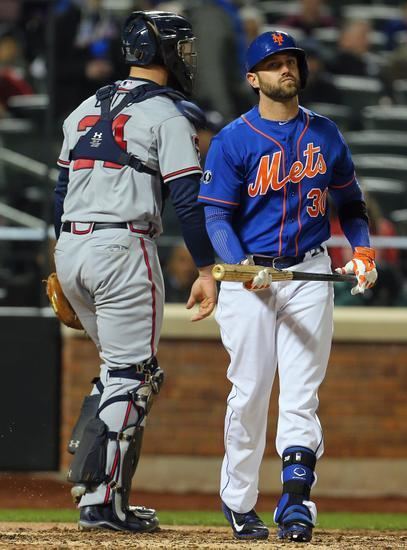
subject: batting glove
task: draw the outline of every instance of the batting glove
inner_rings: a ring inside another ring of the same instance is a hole
[[[256,291],[265,289],[269,287],[272,281],[272,275],[266,268],[259,271],[252,280],[244,282],[244,286],[247,290]],[[255,265],[251,258],[247,258],[240,263],[243,265]]]
[[[367,247],[355,247],[353,259],[348,262],[344,267],[335,269],[336,273],[345,274],[354,273],[357,278],[357,285],[351,289],[351,294],[354,295],[359,293],[363,294],[365,290],[374,286],[378,276],[374,259],[375,259],[375,250]]]

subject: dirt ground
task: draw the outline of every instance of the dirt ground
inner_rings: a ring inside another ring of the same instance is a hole
[[[132,535],[102,531],[84,532],[80,531],[73,524],[34,524],[0,523],[0,550],[13,548],[24,549],[39,549],[66,550],[92,548],[107,548],[141,550],[218,550],[244,548],[244,550],[254,549],[261,550],[293,548],[292,544],[274,542],[274,532],[268,541],[242,542],[234,540],[231,536],[230,529],[224,528],[181,527],[163,526],[159,532],[143,535]],[[316,529],[311,543],[299,545],[303,548],[318,548],[318,550],[374,550],[402,549],[407,548],[407,531],[400,532],[338,531],[331,530],[327,531]]]
[[[268,541],[248,542],[243,543],[232,538],[230,527],[213,527],[209,528],[185,526],[162,526],[160,532],[143,535],[133,535],[103,531],[82,532],[78,530],[76,524],[68,523],[32,523],[0,522],[0,550],[15,548],[19,550],[26,549],[53,550],[94,548],[145,550],[222,550],[244,548],[244,550],[256,549],[261,550],[293,548],[293,544],[276,542],[274,529]],[[4,472],[0,474],[0,508],[30,508],[43,509],[74,508],[69,493],[70,485],[65,483],[57,476],[37,473],[17,474]],[[299,545],[303,548],[318,548],[318,550],[374,550],[407,549],[407,531],[350,531],[321,530],[316,527],[312,543]],[[182,494],[132,493],[131,502],[153,507],[158,510],[219,510],[219,497],[215,495],[191,494]],[[357,499],[326,498],[318,498],[318,511],[390,512],[407,513],[407,499],[384,498],[376,499],[361,498]],[[257,508],[259,512],[273,510],[278,495],[261,495]]]
[[[60,474],[0,472],[0,508],[22,508],[43,509],[74,508],[70,494],[71,485],[63,480]],[[133,491],[130,500],[133,504],[140,504],[160,510],[219,510],[220,504],[218,494],[202,494],[148,493]],[[407,498],[386,497],[376,498],[340,498],[316,496],[319,512],[367,512],[390,513],[407,513]],[[256,509],[260,512],[273,510],[280,495],[266,494],[261,494]]]

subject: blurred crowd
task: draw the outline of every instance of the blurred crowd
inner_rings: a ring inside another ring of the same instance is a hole
[[[336,121],[344,133],[366,135],[365,146],[369,146],[368,134],[374,132],[378,150],[389,156],[390,131],[397,143],[398,173],[392,173],[393,162],[389,162],[386,176],[380,174],[374,165],[360,159],[360,180],[368,195],[373,235],[407,236],[407,148],[402,150],[402,135],[407,119],[407,1],[363,0],[340,2],[333,0],[264,1],[258,0],[178,0],[163,2],[147,0],[0,0],[0,143],[46,163],[59,153],[62,120],[77,104],[103,85],[125,77],[128,71],[121,58],[120,29],[124,17],[132,10],[151,9],[183,13],[191,22],[196,35],[199,56],[197,77],[193,99],[205,110],[208,120],[207,128],[200,131],[200,146],[203,163],[211,139],[225,124],[255,104],[256,99],[245,81],[244,54],[247,44],[262,32],[275,28],[289,32],[306,51],[310,72],[308,86],[300,95],[301,104],[328,116]],[[361,299],[372,305],[404,305],[403,285],[407,272],[405,252],[394,249],[380,255],[380,262],[394,277],[382,277],[384,287]],[[177,243],[163,254],[169,300],[182,300],[194,274],[181,244]],[[2,166],[0,161],[0,200],[33,215],[42,216],[41,199],[24,177],[19,193],[17,184],[10,190],[10,178],[21,181],[21,176]],[[50,142],[46,148],[38,137],[38,129],[44,129],[46,112],[52,113]],[[19,133],[8,122],[27,120],[34,126]],[[177,237],[177,228],[169,213],[166,235]],[[337,248],[332,251],[333,264],[342,265],[344,251]],[[341,232],[334,216],[332,222],[333,234]],[[377,182],[378,176],[394,183],[386,186]],[[376,140],[383,135],[383,148]]]
[[[120,29],[123,16],[133,9],[157,9],[182,13],[191,21],[198,40],[199,62],[195,98],[206,110],[218,112],[226,123],[254,103],[244,77],[244,51],[250,41],[270,27],[289,31],[307,51],[310,59],[311,84],[301,100],[304,105],[322,101],[341,105],[345,101],[331,76],[344,75],[378,78],[382,85],[382,101],[398,103],[398,98],[393,86],[395,81],[407,78],[407,2],[395,0],[342,2],[323,0],[305,0],[278,2],[243,0],[178,0],[163,2],[149,0],[116,2],[109,0],[2,0],[0,7],[0,50],[1,92],[0,101],[3,117],[8,111],[8,100],[12,95],[44,92],[47,88],[46,80],[50,61],[48,46],[52,43],[53,73],[57,116],[63,117],[100,85],[123,77],[126,73],[120,50]]]

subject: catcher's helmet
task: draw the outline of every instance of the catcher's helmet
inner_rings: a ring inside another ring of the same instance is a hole
[[[127,64],[139,66],[147,66],[153,64],[164,65],[170,73],[170,85],[189,95],[191,92],[196,69],[196,61],[195,40],[190,23],[182,16],[167,12],[155,11],[135,11],[125,21],[122,34],[122,51]]]
[[[282,52],[291,52],[296,55],[298,62],[301,83],[301,87],[304,88],[306,84],[308,73],[308,67],[304,50],[300,48],[298,48],[292,36],[282,31],[275,30],[263,33],[256,38],[250,45],[247,51],[246,58],[246,71],[251,72],[257,64],[266,58],[274,54]]]

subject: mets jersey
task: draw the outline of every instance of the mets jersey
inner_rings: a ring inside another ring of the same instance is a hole
[[[226,126],[212,141],[207,157],[198,200],[206,204],[233,210],[233,228],[246,254],[263,254],[273,256],[298,256],[328,240],[330,233],[327,199],[328,191],[339,209],[345,203],[362,200],[362,193],[356,178],[353,162],[348,148],[336,125],[329,119],[301,107],[296,117],[286,122],[273,121],[262,118],[257,106]]]
[[[162,202],[161,185],[183,176],[201,173],[195,128],[177,108],[172,100],[164,95],[159,95],[140,102],[128,105],[115,117],[112,126],[115,139],[122,149],[137,156],[143,164],[157,171],[157,176],[139,172],[129,166],[122,166],[109,162],[82,159],[70,160],[70,153],[82,135],[89,131],[100,118],[100,109],[95,95],[88,98],[64,121],[64,141],[58,163],[61,168],[69,168],[69,183],[64,203],[63,221],[94,222],[117,222],[134,221],[151,223],[159,234],[162,230],[161,216]],[[112,102],[113,109],[129,90],[147,82],[130,78],[121,82]],[[97,148],[99,137],[96,132],[92,139],[93,146]]]

